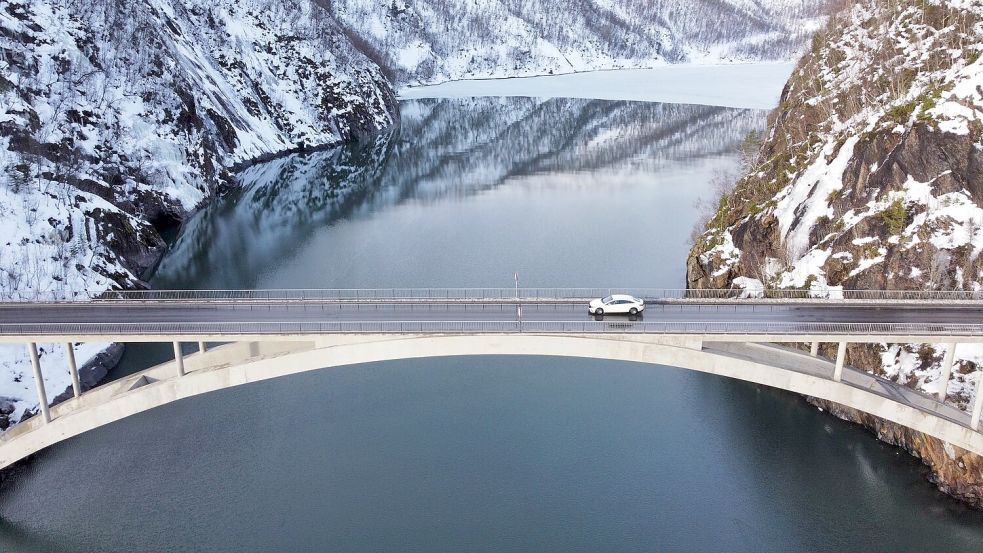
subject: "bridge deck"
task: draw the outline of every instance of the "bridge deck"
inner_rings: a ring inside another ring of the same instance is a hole
[[[211,336],[251,334],[305,334],[379,332],[413,333],[428,332],[548,332],[567,333],[600,332],[732,334],[854,334],[948,336],[983,336],[983,305],[970,304],[930,305],[898,301],[889,303],[827,302],[743,303],[732,300],[694,303],[662,302],[647,305],[642,317],[607,316],[602,319],[588,315],[585,303],[565,299],[521,304],[521,318],[516,301],[459,302],[446,300],[353,303],[333,301],[309,301],[303,302],[243,300],[214,302],[161,300],[157,301],[108,301],[36,304],[16,303],[0,304],[0,337],[30,336],[38,338],[69,335],[100,336],[207,334]]]

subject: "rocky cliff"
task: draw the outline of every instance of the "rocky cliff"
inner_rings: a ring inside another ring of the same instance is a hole
[[[179,221],[209,198],[236,184],[230,171],[241,163],[283,151],[325,145],[360,138],[391,126],[398,118],[398,107],[388,79],[347,37],[329,12],[312,0],[0,0],[0,291],[5,296],[61,295],[119,287],[142,287],[141,274],[156,263],[166,246],[159,232]],[[0,346],[0,413],[13,420],[35,400],[29,366],[21,347]],[[41,345],[44,366],[65,366],[62,347]],[[50,397],[57,396],[67,383],[66,371],[46,371]],[[90,359],[105,347],[97,344],[77,349],[80,364]]]
[[[136,285],[142,271],[153,264],[164,246],[155,228],[180,218],[231,183],[229,169],[238,163],[280,151],[339,142],[380,130],[395,122],[397,109],[388,81],[341,33],[329,13],[309,0],[145,0],[133,3],[116,0],[0,0],[0,214],[3,221],[4,253],[0,262],[0,286],[5,290],[74,290]]]
[[[754,293],[766,288],[799,288],[821,295],[837,287],[852,289],[979,289],[983,286],[980,253],[983,248],[983,147],[983,5],[980,1],[867,0],[847,6],[815,39],[785,89],[780,106],[770,115],[770,131],[765,137],[749,136],[746,175],[717,204],[688,259],[688,286],[717,288],[740,287]],[[979,385],[983,349],[963,344],[956,352],[957,365],[951,383],[938,381],[945,345],[883,344],[851,347],[846,362],[929,393],[947,385],[948,400],[965,409]],[[827,404],[835,414],[869,425],[881,437],[908,449],[931,466],[941,488],[980,506],[983,460],[928,437]]]

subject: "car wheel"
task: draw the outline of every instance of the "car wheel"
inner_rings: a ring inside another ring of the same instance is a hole
[[[633,316],[636,316],[638,313],[639,312],[637,308],[632,307],[629,311],[629,314]]]
[[[596,310],[595,308],[594,314],[597,316],[603,316],[604,312],[605,311],[601,308],[597,308]]]

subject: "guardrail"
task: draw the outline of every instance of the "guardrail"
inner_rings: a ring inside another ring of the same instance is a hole
[[[98,291],[14,291],[0,292],[0,303],[56,303],[134,301],[185,301],[204,302],[237,301],[428,301],[479,301],[483,300],[526,301],[584,300],[621,293],[628,294],[650,301],[683,300],[739,300],[743,299],[901,301],[983,301],[983,291],[907,290],[848,290],[831,288],[754,290],[736,288],[722,289],[610,288],[474,288],[312,289],[226,290],[120,290]]]
[[[514,333],[567,334],[593,334],[602,333],[749,335],[788,336],[807,335],[934,336],[983,336],[983,324],[913,323],[731,322],[649,322],[613,319],[598,321],[447,321],[295,322],[213,322],[191,323],[16,323],[0,324],[0,336],[48,336],[133,336],[137,335],[168,336],[276,335],[377,333],[382,334],[491,334]]]

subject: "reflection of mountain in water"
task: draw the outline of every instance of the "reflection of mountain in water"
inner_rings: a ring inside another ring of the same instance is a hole
[[[257,275],[288,254],[319,228],[337,220],[375,211],[408,200],[432,202],[445,198],[466,196],[498,185],[513,177],[540,174],[570,174],[571,183],[578,181],[574,173],[657,173],[669,165],[700,157],[732,154],[749,131],[764,128],[764,112],[704,106],[568,99],[478,98],[445,100],[419,100],[402,103],[402,128],[363,144],[288,156],[251,167],[240,174],[242,190],[230,199],[214,204],[189,221],[170,254],[164,259],[153,281],[157,287],[253,287]]]

